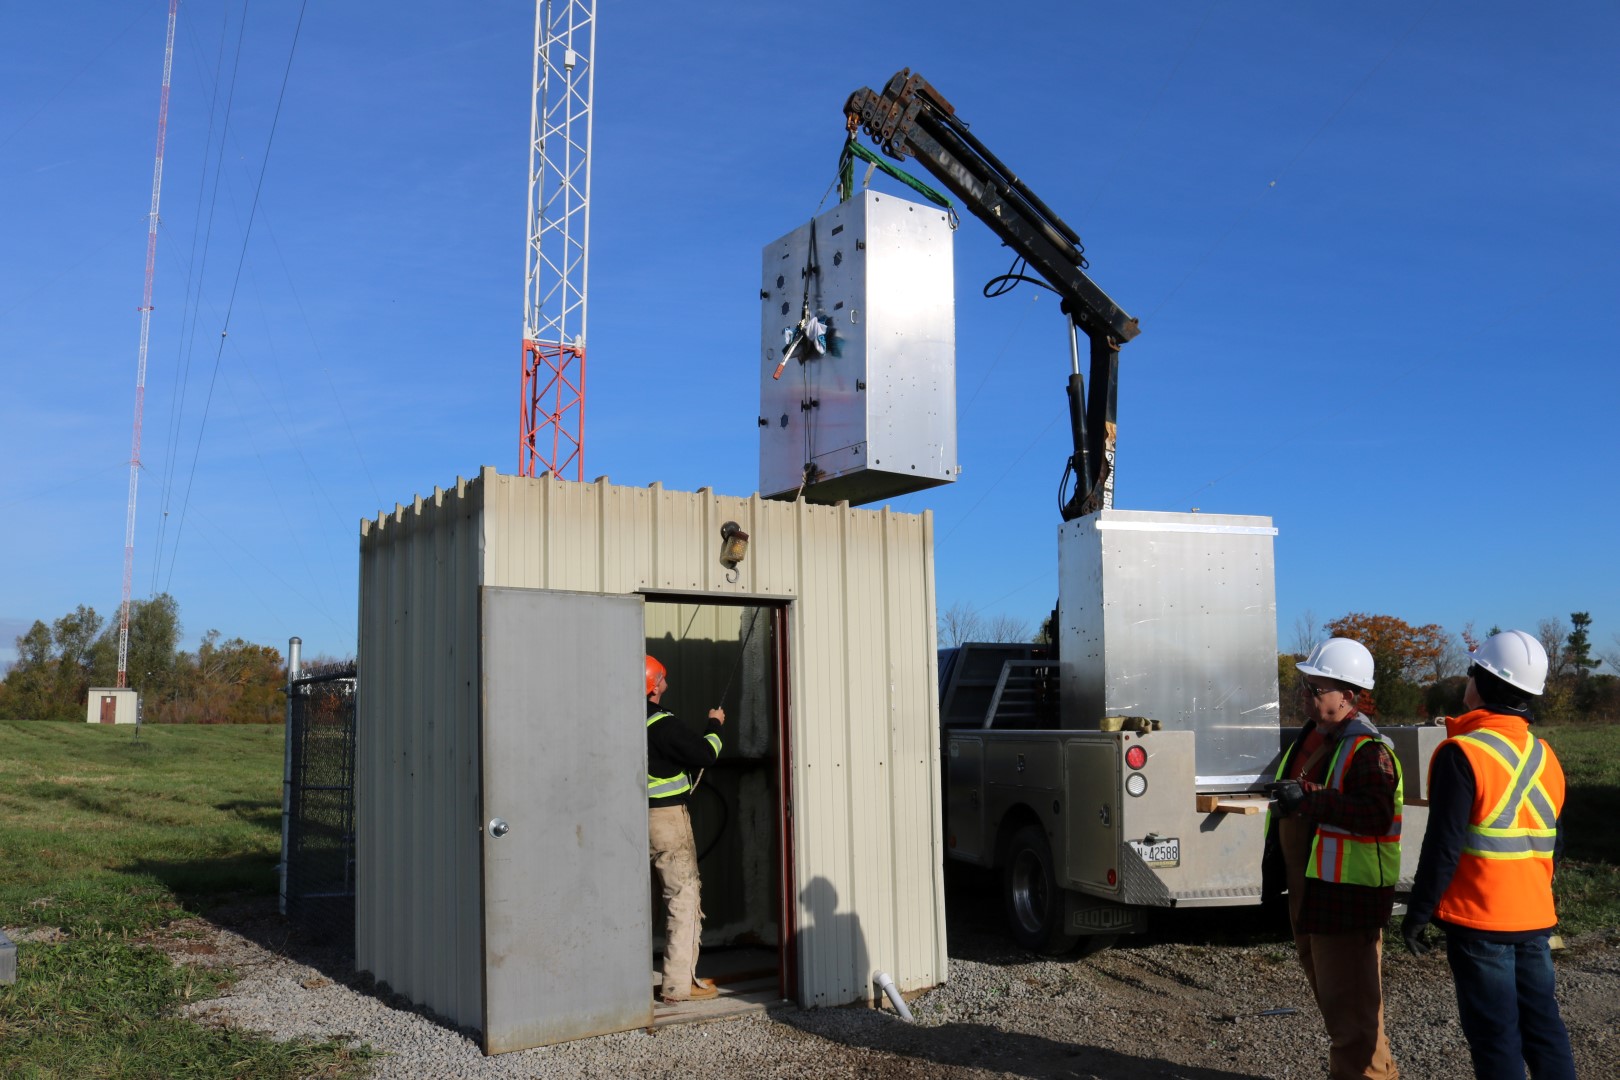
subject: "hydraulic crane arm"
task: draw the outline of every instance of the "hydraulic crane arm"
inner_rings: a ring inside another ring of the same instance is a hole
[[[892,77],[882,94],[865,87],[851,94],[844,107],[850,134],[862,127],[888,155],[900,161],[913,155],[1057,293],[1073,329],[1084,332],[1089,340],[1091,388],[1088,398],[1080,371],[1077,343],[1071,331],[1071,371],[1068,394],[1074,453],[1069,462],[1076,478],[1075,492],[1060,507],[1066,521],[1110,504],[1117,393],[1118,348],[1138,334],[1139,325],[1087,276],[1079,236],[971,133],[950,104],[924,78],[905,69]]]

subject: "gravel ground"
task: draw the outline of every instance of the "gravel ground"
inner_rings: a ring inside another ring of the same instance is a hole
[[[766,1015],[612,1035],[486,1059],[470,1038],[368,988],[343,953],[300,944],[267,906],[236,907],[173,926],[157,943],[181,962],[231,966],[240,978],[226,995],[190,1006],[198,1020],[285,1037],[340,1038],[380,1050],[375,1077],[874,1077],[1185,1078],[1189,1080],[1319,1077],[1326,1074],[1326,1038],[1290,945],[1241,912],[1179,915],[1145,936],[1087,959],[1040,960],[1018,950],[1005,939],[995,896],[982,881],[956,882],[950,896],[949,982],[910,1001],[916,1024],[904,1024],[891,1011],[860,1007],[804,1011],[785,1007]],[[1471,1076],[1442,949],[1420,960],[1392,951],[1386,958],[1386,1008],[1393,1051],[1405,1077],[1444,1080]],[[1620,930],[1575,937],[1557,957],[1559,995],[1581,1077],[1620,1077]],[[1296,1008],[1293,1015],[1258,1017],[1252,1013],[1279,1006]]]

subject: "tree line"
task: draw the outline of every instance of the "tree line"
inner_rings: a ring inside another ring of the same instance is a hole
[[[1367,646],[1375,660],[1375,690],[1362,694],[1361,711],[1388,723],[1458,715],[1467,710],[1463,703],[1469,652],[1501,627],[1479,634],[1471,623],[1454,635],[1436,624],[1414,626],[1391,615],[1350,613],[1319,626],[1308,612],[1295,625],[1294,651],[1278,654],[1278,675],[1284,725],[1304,723],[1297,665],[1315,642],[1334,636],[1352,638]],[[1620,721],[1620,675],[1597,672],[1605,659],[1593,655],[1590,612],[1573,612],[1567,625],[1560,617],[1540,620],[1535,634],[1549,656],[1547,687],[1532,711],[1540,722]],[[1620,654],[1607,657],[1613,669],[1620,670]]]
[[[218,630],[208,630],[194,652],[179,649],[181,626],[178,603],[167,593],[132,603],[126,668],[128,685],[141,694],[143,722],[166,723],[271,723],[283,720],[285,671],[280,651],[236,637],[225,639]],[[50,623],[38,620],[16,640],[17,658],[0,684],[0,720],[85,721],[88,689],[116,686],[119,627],[116,619],[106,620],[92,608],[82,605]]]

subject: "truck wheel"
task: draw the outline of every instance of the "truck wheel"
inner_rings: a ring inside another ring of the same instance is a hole
[[[1079,937],[1067,931],[1064,925],[1065,906],[1063,892],[1056,882],[1050,848],[1044,831],[1037,825],[1026,825],[1014,835],[1009,846],[1003,874],[1003,893],[1010,932],[1015,941],[1024,948],[1046,955],[1059,955],[1073,949]]]

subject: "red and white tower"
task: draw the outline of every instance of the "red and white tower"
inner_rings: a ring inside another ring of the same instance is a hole
[[[136,386],[125,535],[116,687],[127,687],[127,670],[133,561],[138,481],[141,465],[141,446],[148,347],[153,294],[166,124],[169,101],[178,0],[170,0],[168,14],[161,94],[150,209],[138,353]]]
[[[528,199],[519,473],[524,476],[550,474],[576,480],[583,479],[586,333],[595,0],[537,0]]]

